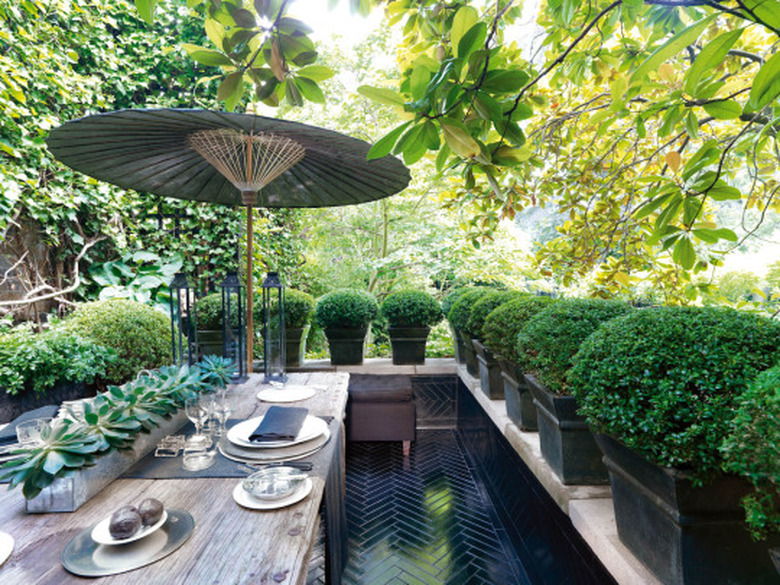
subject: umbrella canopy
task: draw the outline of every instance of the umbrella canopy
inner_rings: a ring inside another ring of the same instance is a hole
[[[247,262],[247,363],[251,372],[253,338],[252,305],[252,208],[256,206],[277,208],[342,206],[381,199],[403,190],[409,183],[410,173],[403,163],[391,156],[368,161],[369,143],[332,131],[299,123],[253,115],[200,110],[170,109],[147,110],[136,109],[94,115],[65,123],[51,132],[46,142],[54,156],[73,169],[124,188],[176,198],[230,205],[247,205],[248,247]]]

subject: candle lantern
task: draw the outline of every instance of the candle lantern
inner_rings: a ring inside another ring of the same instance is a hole
[[[277,272],[269,272],[262,283],[263,305],[263,325],[262,329],[264,341],[264,382],[285,382],[287,378],[285,372],[285,331],[284,308],[284,287]]]
[[[232,383],[241,383],[247,380],[246,357],[246,328],[245,295],[243,286],[236,272],[228,272],[221,285],[222,295],[223,352],[223,356],[231,361],[236,368],[237,373],[232,379]]]

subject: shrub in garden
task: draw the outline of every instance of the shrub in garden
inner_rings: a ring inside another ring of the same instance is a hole
[[[33,391],[38,395],[58,385],[66,383],[92,383],[96,377],[102,377],[116,358],[115,352],[75,334],[55,329],[36,334],[26,327],[0,334],[0,388],[13,395],[26,391]]]
[[[432,326],[440,322],[443,318],[442,310],[438,302],[429,293],[419,290],[403,290],[390,294],[381,305],[381,310],[390,327],[421,327]]]
[[[725,470],[746,477],[753,485],[756,491],[743,500],[748,525],[755,539],[765,538],[774,533],[780,533],[780,512],[777,507],[780,500],[780,364],[761,373],[757,378],[739,398],[736,416],[732,421],[732,432],[721,447],[725,460]]]
[[[542,296],[524,296],[509,301],[499,306],[487,315],[483,327],[483,331],[486,345],[495,353],[504,359],[517,363],[518,359],[516,346],[518,334],[532,316],[546,308],[555,301],[552,297]]]
[[[462,287],[452,289],[441,301],[441,308],[444,315],[447,316],[452,307],[459,298],[463,294],[473,289],[473,287],[462,286]]]
[[[222,293],[211,293],[197,300],[196,307],[196,312],[197,326],[199,330],[222,330],[223,325],[222,320]]]
[[[568,394],[567,374],[573,364],[572,359],[579,349],[582,342],[604,322],[630,311],[630,306],[623,302],[594,299],[566,299],[557,301],[542,311],[532,316],[518,335],[517,344],[518,364],[524,372],[533,373],[542,384],[555,394]]]
[[[734,414],[751,381],[762,371],[769,369],[780,360],[780,324],[754,314],[724,308],[704,307],[663,307],[638,310],[605,324],[583,344],[569,378],[572,390],[583,413],[596,431],[608,434],[657,465],[689,469],[699,481],[709,473],[723,468],[724,460],[720,451],[723,440],[734,432]],[[745,410],[754,407],[744,403]]]
[[[378,305],[375,297],[366,291],[351,289],[342,289],[326,294],[318,300],[315,310],[315,320],[320,327],[327,328],[333,327],[338,328],[359,328],[367,326],[378,314]]]
[[[467,327],[473,305],[483,296],[491,290],[484,287],[474,287],[464,292],[452,306],[447,316],[450,323],[454,329],[465,332]]]
[[[111,383],[121,383],[134,377],[140,370],[151,369],[170,363],[171,359],[171,326],[170,319],[162,313],[146,305],[120,298],[81,304],[60,326],[63,330],[81,335],[103,346],[114,350],[119,358],[106,369],[105,380]]]
[[[311,324],[314,314],[316,303],[314,299],[310,294],[294,289],[286,289],[284,298],[285,318],[285,326],[292,328],[303,328],[306,324]],[[262,324],[264,320],[263,305],[262,295],[258,294],[254,300],[254,322],[257,324]],[[272,299],[271,311],[275,314],[275,309],[276,301]]]
[[[528,293],[506,290],[502,291],[492,290],[475,302],[470,312],[469,318],[466,327],[466,332],[474,339],[484,339],[484,333],[483,328],[486,318],[493,310],[507,302],[514,299],[530,296]]]

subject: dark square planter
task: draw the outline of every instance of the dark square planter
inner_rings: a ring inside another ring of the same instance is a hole
[[[501,377],[501,370],[498,361],[492,352],[479,340],[472,340],[477,359],[481,389],[490,399],[497,400],[504,400],[504,389],[503,380]]]
[[[392,350],[392,361],[394,365],[421,365],[425,363],[425,353],[428,335],[430,331],[430,327],[389,327],[388,331],[391,342]]]
[[[592,485],[606,484],[609,480],[607,470],[602,461],[602,455],[584,418],[577,414],[578,406],[575,399],[570,396],[557,396],[538,382],[534,376],[525,374],[524,379],[532,393],[537,410],[537,419],[541,452],[544,458],[561,481],[567,485],[587,484]]]
[[[462,336],[450,323],[449,326],[453,339],[453,343],[454,357],[457,363],[465,364],[465,358],[464,341]]]
[[[326,328],[325,332],[328,340],[331,364],[336,365],[359,365],[363,363],[363,358],[365,339],[368,328],[364,327],[362,328]]]
[[[478,365],[475,351],[472,342],[472,340],[461,332],[461,335],[463,339],[463,348],[465,356],[465,360],[467,371],[471,376],[476,377],[479,375]]]
[[[305,362],[306,341],[310,328],[310,324],[302,328],[295,328],[287,327],[285,330],[285,365],[288,367],[298,367]]]
[[[532,395],[527,387],[522,373],[514,362],[499,359],[507,413],[511,421],[523,431],[534,431],[538,430],[537,421],[537,412]]]
[[[769,554],[769,547],[780,545],[780,536],[762,543],[754,543],[744,525],[744,513],[739,504],[741,498],[752,490],[747,482],[739,477],[722,475],[705,486],[694,487],[688,474],[675,469],[658,467],[610,437],[597,434],[596,439],[604,454],[604,460],[609,471],[619,539],[663,582],[673,584],[741,583],[755,585],[780,583],[780,579]]]

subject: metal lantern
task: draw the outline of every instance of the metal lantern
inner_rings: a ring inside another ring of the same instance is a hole
[[[196,359],[196,320],[194,302],[194,293],[190,287],[185,275],[178,272],[171,283],[170,289],[171,330],[172,338],[172,353],[174,363],[180,366],[186,363],[190,365],[194,364]]]
[[[263,309],[264,367],[264,382],[285,382],[287,378],[285,372],[285,365],[286,361],[285,350],[284,291],[284,287],[277,272],[269,272],[262,283]]]
[[[237,375],[232,378],[232,383],[241,383],[247,380],[246,357],[246,322],[244,289],[236,272],[228,272],[221,285],[222,293],[223,352],[224,357],[231,360],[238,370]]]

